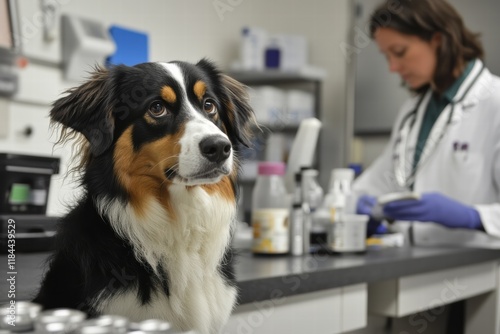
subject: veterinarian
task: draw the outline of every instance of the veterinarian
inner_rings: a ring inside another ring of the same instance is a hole
[[[360,195],[357,202],[357,212],[372,215],[368,229],[369,235],[380,229],[380,221],[373,214],[377,196],[395,192],[414,192],[421,195],[419,200],[403,200],[391,202],[382,207],[383,216],[393,220],[437,223],[449,228],[482,230],[491,235],[500,238],[500,78],[491,73],[483,62],[483,49],[478,36],[465,27],[461,17],[453,7],[444,0],[394,1],[388,0],[371,15],[370,26],[371,35],[381,52],[387,59],[389,70],[398,74],[413,96],[403,104],[393,126],[390,141],[382,155],[355,181],[354,189]]]

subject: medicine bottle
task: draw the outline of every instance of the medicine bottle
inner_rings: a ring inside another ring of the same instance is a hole
[[[345,240],[346,231],[350,231],[350,225],[345,221],[344,216],[355,213],[352,204],[352,192],[351,187],[354,177],[354,170],[347,168],[332,169],[331,175],[329,191],[325,199],[324,205],[330,209],[330,224],[328,234],[328,243],[331,250],[339,252],[343,251],[349,240]]]
[[[285,164],[281,162],[261,162],[258,166],[258,176],[252,194],[252,204],[251,221],[253,232],[253,243],[252,252],[256,254],[285,254],[289,252],[289,215],[290,209],[288,195],[285,186],[283,177],[285,173]]]

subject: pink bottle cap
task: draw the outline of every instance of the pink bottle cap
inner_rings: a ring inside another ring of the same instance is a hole
[[[261,175],[284,175],[285,173],[285,163],[281,162],[259,162],[258,167],[258,174]]]

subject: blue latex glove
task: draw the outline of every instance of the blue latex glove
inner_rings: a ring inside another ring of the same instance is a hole
[[[384,215],[395,220],[418,221],[429,221],[441,224],[447,227],[457,228],[482,229],[482,225],[479,213],[475,208],[461,203],[439,193],[423,193],[420,200],[405,200],[390,202],[383,207]]]
[[[373,209],[377,202],[376,198],[373,196],[367,195],[363,195],[361,196],[360,196],[357,202],[356,211],[357,214],[371,215]]]
[[[377,199],[373,196],[367,195],[361,195],[357,202],[356,209],[356,213],[359,214],[369,215],[370,218],[367,224],[367,236],[374,234],[382,234],[386,232],[386,227],[380,223],[381,221],[372,217],[372,213],[373,209],[377,203]]]

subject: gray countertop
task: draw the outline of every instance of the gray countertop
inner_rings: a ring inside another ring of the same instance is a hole
[[[402,248],[371,250],[364,254],[350,255],[312,255],[297,257],[286,256],[278,257],[268,257],[254,256],[248,251],[242,250],[237,257],[236,270],[237,282],[240,292],[239,302],[242,304],[327,289],[335,288],[364,282],[369,283],[432,271],[494,260],[500,260],[500,250],[445,247],[427,247],[423,248],[414,247],[410,248]],[[43,271],[43,264],[50,253],[16,253],[16,300],[24,300],[32,298],[38,287]],[[0,255],[0,262],[4,278],[0,278],[0,303],[8,300],[7,293],[9,286],[6,280],[9,276],[7,268],[7,255]]]
[[[248,252],[241,252],[236,267],[238,285],[240,289],[239,299],[241,304],[271,299],[273,295],[283,297],[325,289],[335,288],[360,283],[369,283],[422,273],[494,260],[500,260],[500,250],[468,248],[444,247],[410,247],[372,250],[360,255],[313,255],[301,257],[287,257],[275,258],[257,257]]]

